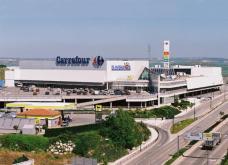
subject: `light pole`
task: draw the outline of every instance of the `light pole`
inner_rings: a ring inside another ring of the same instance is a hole
[[[179,134],[177,137],[177,146],[178,152],[177,150],[179,156],[180,144]]]
[[[207,151],[207,165],[209,165],[209,150],[205,150]]]
[[[174,123],[175,115],[173,115],[172,125],[173,131],[174,133],[174,127],[175,121]]]
[[[224,85],[224,103],[226,99],[226,90]]]
[[[195,98],[194,100],[194,121],[196,116],[195,107]]]

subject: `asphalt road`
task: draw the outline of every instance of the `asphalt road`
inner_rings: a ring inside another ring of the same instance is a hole
[[[222,133],[222,142],[212,150],[210,151],[203,150],[200,148],[196,148],[195,151],[194,149],[190,155],[185,155],[188,157],[184,157],[181,162],[178,162],[178,165],[186,164],[191,165],[211,165],[215,165],[219,163],[219,159],[223,158],[224,154],[227,152],[228,144],[228,123],[227,123],[221,127],[221,128],[217,131]],[[208,156],[208,160],[207,158]]]
[[[161,145],[156,146],[157,144],[149,149],[141,152],[143,153],[136,156],[124,164],[133,165],[160,165],[170,158],[170,155],[174,154],[178,149],[178,140],[177,136],[173,136],[169,141]],[[222,111],[226,113],[227,115],[228,111],[228,103],[224,103],[224,104],[220,106],[213,111],[212,111],[207,115],[195,122],[180,133],[179,134],[179,148],[183,148],[184,146],[188,144],[188,142],[184,138],[185,133],[190,132],[196,131],[198,132],[202,132],[212,125],[218,120],[219,112]],[[160,134],[159,132],[159,136],[163,136]]]

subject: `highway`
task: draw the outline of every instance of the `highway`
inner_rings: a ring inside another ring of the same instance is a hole
[[[177,163],[174,164],[176,165],[180,165],[184,164],[193,165],[199,164],[200,165],[215,165],[219,163],[219,159],[223,158],[224,154],[227,152],[228,146],[228,123],[225,123],[220,129],[219,128],[217,132],[221,132],[222,134],[222,142],[212,150],[210,151],[202,150],[200,149],[202,148],[198,147],[191,152],[192,153],[184,156],[187,156]],[[207,158],[208,156],[208,160]]]
[[[125,163],[123,164],[134,165],[160,165],[170,158],[170,155],[174,154],[178,149],[178,139],[177,135],[175,135],[166,142],[162,144],[157,143],[141,153],[141,154],[137,155],[133,158],[129,160]],[[219,112],[222,111],[226,113],[227,115],[228,111],[228,103],[224,103],[224,104],[220,106],[203,117],[195,122],[190,126],[183,130],[179,133],[179,148],[183,148],[184,146],[188,144],[188,142],[184,138],[185,133],[190,132],[196,131],[198,132],[202,132],[212,125],[217,121],[219,116]],[[209,111],[208,107],[209,109],[208,103],[205,103],[201,108],[205,110],[203,111]],[[192,116],[191,112],[191,110],[189,114],[184,117],[187,117]],[[159,136],[163,136],[160,133],[159,131]],[[221,100],[221,98],[217,100],[217,101]],[[216,103],[216,100],[212,101]]]

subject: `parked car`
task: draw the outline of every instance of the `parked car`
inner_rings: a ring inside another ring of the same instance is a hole
[[[72,92],[73,93],[77,93],[77,89],[73,89]]]
[[[124,92],[125,95],[130,95],[131,94],[129,90],[125,89]]]
[[[111,95],[115,95],[114,90],[109,90],[109,94]]]
[[[28,87],[24,87],[23,90],[25,92],[29,92],[29,88]]]
[[[66,93],[68,95],[70,95],[72,91],[71,90],[67,90]]]
[[[61,125],[62,127],[66,127],[69,126],[69,122],[67,121],[63,121]]]
[[[117,89],[115,91],[114,89],[114,94],[117,95],[123,95],[123,92],[121,90]]]
[[[19,87],[23,87],[23,84],[19,82],[14,84],[16,85],[14,86]]]
[[[49,91],[45,91],[45,95],[49,95],[51,93]]]

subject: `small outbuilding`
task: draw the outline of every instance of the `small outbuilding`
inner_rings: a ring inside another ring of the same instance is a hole
[[[49,109],[32,109],[25,111],[18,114],[17,113],[17,118],[31,118],[35,119],[36,126],[37,125],[45,126],[43,125],[45,125],[49,127],[55,127],[60,125],[61,123],[61,116],[60,112]]]
[[[35,125],[29,124],[25,124],[22,129],[22,134],[35,135],[36,133]]]

